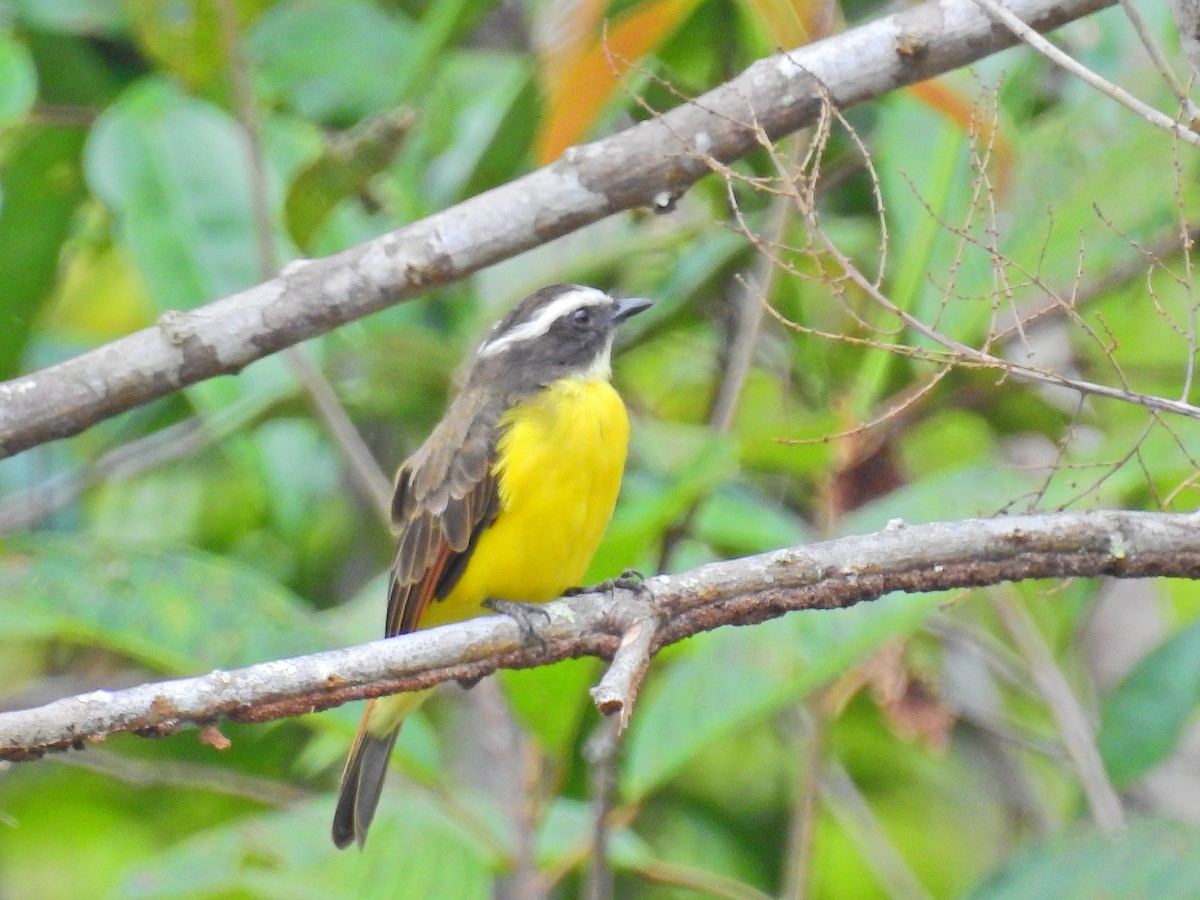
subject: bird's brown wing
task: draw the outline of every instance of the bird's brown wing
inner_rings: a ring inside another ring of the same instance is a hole
[[[398,531],[398,548],[390,579],[385,635],[389,637],[415,630],[430,602],[446,597],[462,574],[480,534],[494,521],[500,505],[493,469],[500,411],[498,404],[488,404],[478,394],[460,394],[426,442],[398,471],[392,505],[392,516]]]

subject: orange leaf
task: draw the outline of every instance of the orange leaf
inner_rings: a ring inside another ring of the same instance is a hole
[[[649,0],[638,7],[614,19],[608,28],[606,38],[595,36],[588,42],[578,42],[571,59],[565,58],[569,51],[546,61],[543,68],[547,94],[547,113],[537,141],[537,156],[542,165],[556,159],[568,147],[581,142],[617,86],[622,73],[617,66],[631,66],[660,45],[692,11],[698,0]]]

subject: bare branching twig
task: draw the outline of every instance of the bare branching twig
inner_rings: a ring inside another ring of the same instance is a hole
[[[1103,78],[1041,36],[1035,29],[1031,28],[1011,9],[994,0],[973,0],[991,17],[1020,37],[1022,41],[1068,72],[1132,111],[1151,124],[1170,133],[1182,141],[1200,147],[1200,135],[1178,121],[1142,101],[1119,86]]]
[[[1125,825],[1125,814],[1120,799],[1107,774],[1096,743],[1095,729],[1029,614],[1014,598],[998,592],[992,595],[992,605],[1020,652],[1027,660],[1031,677],[1056,720],[1062,742],[1075,768],[1097,826],[1106,833],[1115,832]]]

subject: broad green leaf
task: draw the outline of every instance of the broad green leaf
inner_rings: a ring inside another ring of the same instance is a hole
[[[91,535],[115,547],[146,542],[161,544],[195,542],[199,536],[198,530],[205,500],[206,489],[212,489],[212,483],[198,469],[165,467],[124,482],[111,482],[101,485],[95,493],[91,509]]]
[[[1105,701],[1097,741],[1108,772],[1118,787],[1127,787],[1167,758],[1175,748],[1183,730],[1193,717],[1200,698],[1200,622],[1170,637],[1138,664]]]
[[[628,799],[640,799],[670,779],[705,747],[730,735],[748,722],[759,720],[845,672],[887,640],[902,638],[919,628],[945,598],[942,594],[894,595],[844,610],[800,612],[746,629],[725,628],[698,635],[684,645],[680,657],[652,671],[630,726],[622,788]]]
[[[589,658],[565,660],[552,665],[520,670],[504,670],[500,674],[509,703],[517,717],[540,743],[545,752],[556,758],[561,758],[573,751],[581,724],[586,721],[595,723],[595,717],[587,713],[592,706],[587,689],[595,682],[599,669],[597,661]]]
[[[133,867],[121,888],[113,896],[127,900],[156,898],[293,897],[385,897],[397,900],[436,898],[472,898],[489,896],[496,858],[473,834],[437,807],[427,794],[414,792],[400,796],[386,790],[364,851],[337,851],[328,837],[333,798],[327,795],[282,811],[266,813],[210,829]]]
[[[85,164],[89,185],[116,215],[119,237],[141,272],[158,310],[185,310],[240,290],[260,280],[245,142],[233,120],[214,106],[186,97],[164,80],[146,79],[131,88],[98,119],[86,147]]]
[[[1135,819],[1122,831],[1112,836],[1080,827],[1025,850],[970,895],[971,900],[1095,900],[1099,898],[1153,898],[1157,900],[1194,900],[1200,881],[1200,826],[1154,819]]]
[[[217,667],[228,668],[329,648],[330,640],[296,597],[258,572],[197,550],[112,546],[81,536],[38,535],[5,541],[0,547],[0,594],[5,601],[4,640],[55,639],[105,647],[167,672],[192,673]]]
[[[751,554],[810,542],[813,538],[810,530],[793,514],[757,491],[742,485],[721,485],[698,509],[694,525],[695,534],[732,556]]]
[[[766,861],[761,853],[760,834],[748,840],[744,823],[740,829],[698,805],[674,804],[649,807],[639,820],[644,838],[650,846],[641,865],[652,871],[656,862],[682,867],[684,876],[693,890],[675,895],[689,898],[720,897],[730,900],[758,900],[767,896],[759,892],[775,875],[774,864]],[[741,891],[730,887],[745,885]]]
[[[8,126],[23,119],[32,107],[38,92],[37,74],[32,57],[24,44],[14,38],[11,34],[0,32],[0,126]]]
[[[410,110],[402,109],[384,113],[367,121],[350,133],[330,143],[319,157],[300,171],[289,187],[285,204],[285,218],[291,236],[303,252],[311,253],[314,238],[338,203],[366,187],[369,182],[389,165],[412,127],[415,118]]]
[[[333,449],[318,425],[307,419],[274,419],[264,423],[255,430],[254,439],[262,459],[261,476],[277,527],[283,535],[299,542],[313,520],[329,510],[322,509],[337,486],[341,468]]]
[[[124,29],[126,22],[126,12],[123,4],[107,0],[12,0],[21,24],[46,30],[92,36],[101,35],[115,36]]]
[[[139,272],[121,248],[105,242],[102,246],[82,246],[69,255],[60,273],[55,300],[43,321],[48,334],[59,339],[93,346],[117,339],[148,325],[153,319],[153,307]]]
[[[331,126],[348,126],[399,104],[404,92],[397,76],[416,46],[413,26],[372,4],[350,0],[323,3],[287,2],[275,6],[257,22],[249,37],[248,47],[257,75],[270,93],[283,99],[303,116]]]
[[[197,791],[172,810],[178,819],[164,823],[167,814],[160,805],[163,794],[129,784],[55,762],[45,761],[6,771],[0,790],[0,833],[5,860],[3,882],[5,897],[56,898],[75,900],[102,896],[122,879],[124,869],[160,849],[169,834],[176,839],[187,830],[185,813],[196,813],[204,804],[191,802]],[[61,865],[62,855],[68,845],[74,846],[70,866]],[[60,804],[70,797],[71,815],[64,820]],[[98,752],[107,755],[107,750],[88,749],[87,757]]]
[[[528,149],[536,125],[539,102],[529,62],[506,54],[473,52],[453,55],[440,69],[437,93],[449,111],[449,115],[423,115],[420,136],[430,144],[421,153],[408,154],[404,162],[407,179],[420,186],[425,200],[432,208],[439,208],[502,183],[523,173],[528,165]]]
[[[20,370],[24,348],[37,313],[52,292],[57,279],[61,251],[77,208],[85,196],[80,159],[85,134],[81,129],[37,126],[23,129],[14,138],[0,175],[0,258],[5,262],[0,297],[4,320],[0,329],[0,381],[13,376]]]
[[[219,3],[227,3],[239,28],[245,28],[272,0],[124,0],[132,21],[134,33],[143,52],[165,69],[175,74],[187,85],[196,86],[213,84],[223,87],[230,81]]]
[[[214,106],[185,96],[168,82],[148,78],[135,84],[104,112],[93,130],[85,151],[87,177],[93,190],[115,213],[119,241],[137,266],[157,310],[187,310],[245,288],[261,280],[262,270],[258,253],[245,140],[233,119]],[[271,357],[246,368],[237,379],[210,379],[188,388],[188,397],[202,409],[217,410],[255,389],[270,391],[291,380],[280,357]]]
[[[640,558],[648,546],[660,537],[663,529],[674,523],[717,485],[728,479],[736,469],[735,447],[730,439],[712,434],[708,429],[659,422],[654,425],[642,422],[633,439],[636,445],[654,449],[647,457],[662,473],[656,477],[643,473],[626,475],[621,501],[588,574],[593,579],[614,576]]]
[[[23,37],[34,58],[38,73],[39,102],[43,104],[101,108],[110,102],[129,79],[130,74],[111,67],[108,56],[98,47],[102,42],[64,32],[35,29],[24,32]],[[103,33],[105,29],[99,26],[95,32]],[[38,0],[28,0],[31,5]],[[87,34],[95,33],[84,29]]]

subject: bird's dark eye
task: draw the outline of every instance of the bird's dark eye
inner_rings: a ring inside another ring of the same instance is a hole
[[[579,308],[571,313],[571,319],[575,324],[582,325],[586,325],[590,323],[592,316],[591,311],[587,308]]]

